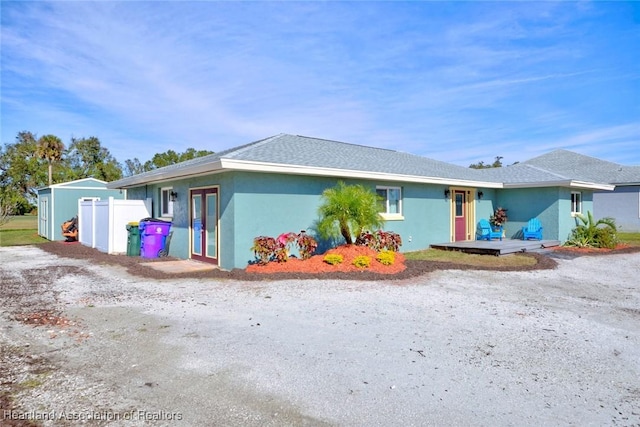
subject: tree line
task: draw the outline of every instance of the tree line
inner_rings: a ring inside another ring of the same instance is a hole
[[[67,147],[58,136],[48,134],[40,137],[28,131],[18,132],[14,143],[5,143],[0,149],[0,209],[18,215],[34,211],[37,198],[37,189],[49,185],[91,177],[108,182],[213,153],[212,151],[189,148],[182,154],[171,150],[156,154],[149,160],[143,163],[137,158],[125,160],[123,164],[119,163],[97,137],[72,138]]]

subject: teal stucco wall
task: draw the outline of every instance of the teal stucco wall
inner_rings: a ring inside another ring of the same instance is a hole
[[[134,199],[153,198],[153,216],[159,217],[159,189],[170,187],[179,194],[173,208],[172,227],[173,232],[169,255],[184,259],[189,258],[190,230],[189,192],[191,188],[219,187],[219,265],[224,269],[243,268],[255,258],[250,248],[254,238],[260,236],[277,237],[280,233],[306,231],[317,238],[316,225],[321,195],[325,189],[335,186],[340,178],[273,174],[250,172],[226,172],[217,174],[178,180],[129,189],[128,197]],[[476,193],[482,191],[483,197],[475,201],[475,219],[489,218],[497,207],[508,208],[507,238],[521,238],[521,229],[531,217],[537,217],[544,225],[544,239],[565,240],[576,223],[570,212],[571,189],[549,188],[505,189],[472,189]],[[451,200],[444,197],[445,186],[439,185],[344,179],[347,184],[361,184],[375,190],[376,186],[402,187],[402,219],[385,221],[384,229],[400,234],[403,240],[401,250],[405,252],[428,248],[430,244],[450,242],[450,230]],[[592,207],[590,192],[583,191],[583,210]],[[326,250],[330,245],[342,242],[321,242],[320,251]]]
[[[536,188],[501,189],[496,192],[496,205],[508,209],[508,221],[505,227],[507,238],[521,239],[522,235],[521,228],[527,224],[528,220],[535,217],[539,219],[543,226],[543,239],[565,242],[576,224],[575,218],[571,213],[571,192],[576,190],[560,187],[544,187]],[[592,192],[588,190],[581,190],[583,212],[593,209]]]
[[[173,208],[172,229],[173,233],[169,251],[169,255],[185,259],[190,257],[189,191],[192,188],[219,186],[219,264],[223,269],[243,268],[255,258],[250,248],[254,238],[262,235],[275,237],[284,232],[298,232],[304,230],[318,238],[315,225],[318,219],[317,211],[323,190],[337,185],[339,178],[300,176],[246,172],[228,172],[193,178],[171,181],[129,189],[127,198],[136,199],[153,198],[153,215],[159,218],[159,189],[170,187],[179,194]],[[396,183],[392,182],[343,179],[347,184],[361,184],[375,190],[376,185],[402,187],[403,219],[387,221],[383,229],[400,234],[403,240],[402,252],[427,248],[429,244],[449,242],[449,201],[442,196],[445,186]],[[326,250],[332,242],[321,242],[320,250]]]

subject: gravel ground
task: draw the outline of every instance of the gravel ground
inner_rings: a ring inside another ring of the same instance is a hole
[[[600,256],[559,257],[542,262],[548,269],[508,272],[439,269],[398,280],[323,279],[262,281],[240,276],[151,278],[132,274],[136,266],[107,264],[94,259],[62,257],[35,247],[0,248],[0,306],[0,425],[153,425],[257,425],[640,425],[640,252]]]

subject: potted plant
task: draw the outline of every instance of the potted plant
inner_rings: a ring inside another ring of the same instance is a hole
[[[501,208],[503,207],[498,207],[494,212],[494,213],[489,220],[492,226],[494,231],[498,231],[502,230],[504,234],[503,226],[507,221],[507,209]]]

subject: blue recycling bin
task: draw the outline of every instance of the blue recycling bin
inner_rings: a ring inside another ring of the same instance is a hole
[[[165,245],[167,237],[169,234],[172,223],[168,221],[165,221],[153,218],[147,218],[140,221],[139,225],[140,239],[140,256],[144,258],[157,258],[160,256],[160,252],[165,249]]]

